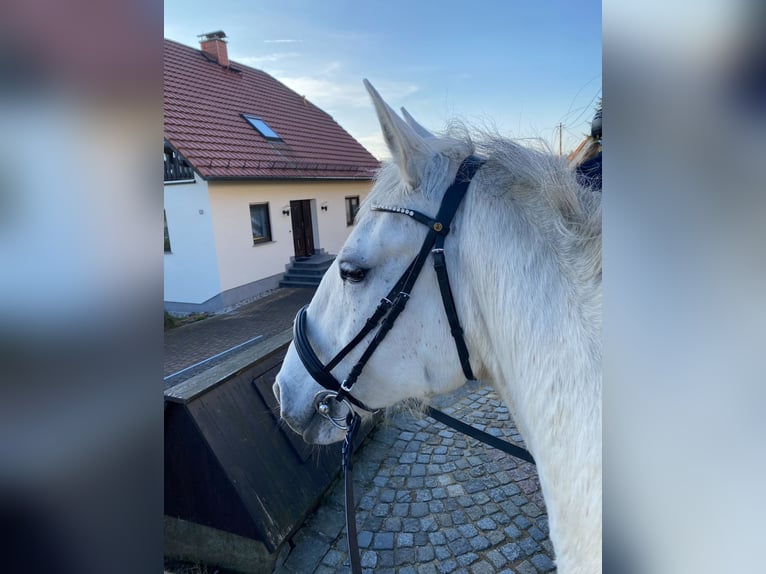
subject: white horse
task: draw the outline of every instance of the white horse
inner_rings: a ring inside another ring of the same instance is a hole
[[[359,330],[408,265],[420,247],[427,229],[407,216],[370,210],[371,205],[396,205],[434,216],[462,161],[474,152],[487,160],[474,177],[446,238],[445,253],[455,303],[476,376],[493,384],[509,407],[530,451],[534,455],[549,516],[549,529],[560,574],[592,574],[601,571],[601,219],[600,194],[580,188],[564,160],[491,135],[479,146],[466,137],[434,137],[404,111],[401,119],[366,81],[393,161],[381,168],[373,189],[359,211],[355,228],[313,297],[306,314],[307,333],[318,357],[325,365]],[[351,394],[374,409],[390,406],[409,398],[423,399],[458,388],[465,382],[432,267],[426,266],[412,291],[410,301],[389,334],[369,360]],[[316,412],[314,397],[322,388],[308,375],[292,344],[274,386],[283,419],[308,442],[325,444],[341,440],[345,434]],[[370,335],[332,371],[342,380],[367,346]]]

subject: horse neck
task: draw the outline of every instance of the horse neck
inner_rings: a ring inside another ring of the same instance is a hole
[[[460,311],[472,355],[481,359],[483,377],[492,381],[514,414],[514,419],[535,457],[549,513],[551,536],[557,553],[560,572],[570,572],[566,562],[583,563],[582,553],[587,553],[586,562],[600,561],[601,527],[601,413],[600,278],[574,279],[581,270],[576,261],[565,262],[564,252],[571,259],[573,246],[539,229],[520,211],[508,209],[508,197],[488,197],[469,194],[456,230],[460,232],[458,262],[461,285]],[[582,516],[591,516],[590,524],[583,524]]]

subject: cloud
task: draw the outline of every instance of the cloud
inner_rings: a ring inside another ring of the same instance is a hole
[[[250,66],[259,66],[264,64],[277,62],[285,59],[299,57],[301,54],[297,52],[279,52],[277,53],[267,54],[259,56],[248,56],[234,59],[239,63]]]
[[[300,40],[292,39],[274,39],[272,40],[263,40],[264,43],[277,44],[293,43],[297,43],[301,41]]]
[[[370,106],[370,99],[362,83],[362,78],[348,79],[335,79],[304,75],[302,76],[282,76],[277,78],[297,93],[304,95],[319,107],[327,110],[341,108],[365,108]],[[378,88],[388,100],[396,102],[418,91],[419,87],[413,83],[395,82],[381,82]],[[336,63],[331,63],[327,69],[334,71],[341,67]]]

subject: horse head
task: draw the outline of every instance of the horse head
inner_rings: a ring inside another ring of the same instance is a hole
[[[374,105],[392,161],[383,166],[368,197],[359,210],[354,229],[323,279],[303,316],[299,316],[303,336],[320,363],[327,366],[340,350],[356,337],[405,273],[420,249],[429,230],[426,226],[396,210],[412,211],[433,216],[438,212],[443,194],[455,177],[461,164],[474,151],[470,143],[449,138],[434,137],[403,109],[404,120],[388,106],[369,82],[364,81]],[[370,416],[357,403],[374,410],[389,407],[411,398],[419,399],[453,390],[466,381],[448,323],[434,270],[427,264],[412,288],[407,305],[385,338],[365,362],[351,393],[353,403],[329,401],[326,407],[338,411],[341,420],[345,411],[354,407],[361,415]],[[283,419],[308,442],[324,444],[342,440],[345,432],[326,417],[317,415],[317,400],[325,390],[312,378],[293,340],[273,388]],[[371,329],[331,370],[337,381],[345,381],[374,338],[376,331]],[[449,266],[453,289],[460,284],[458,265]],[[445,241],[446,249],[455,244],[458,221]],[[379,206],[395,206],[393,210]]]

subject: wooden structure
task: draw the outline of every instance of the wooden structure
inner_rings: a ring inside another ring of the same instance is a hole
[[[165,515],[261,542],[269,555],[274,556],[282,543],[301,525],[340,470],[340,444],[321,447],[308,445],[279,420],[279,410],[271,388],[291,339],[292,331],[287,331],[230,360],[165,391],[165,503]],[[369,430],[369,426],[358,438],[357,446]]]

